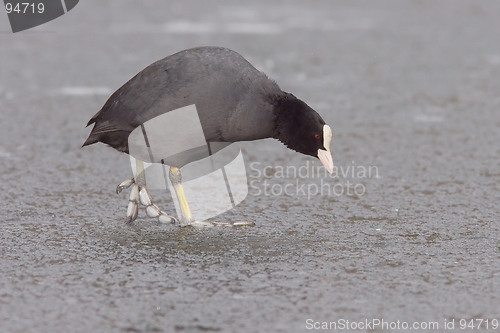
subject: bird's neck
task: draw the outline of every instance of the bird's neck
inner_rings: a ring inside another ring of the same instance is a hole
[[[274,116],[273,137],[281,142],[290,149],[295,150],[293,144],[296,126],[300,126],[300,124],[296,124],[297,113],[302,112],[300,107],[302,102],[293,95],[288,93],[283,93],[282,95],[276,96],[273,100],[274,109],[273,110]]]

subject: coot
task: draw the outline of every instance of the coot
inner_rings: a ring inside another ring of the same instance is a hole
[[[87,125],[95,124],[83,146],[102,142],[121,152],[130,154],[130,135],[147,122],[167,113],[191,105],[195,105],[206,142],[227,143],[272,138],[279,140],[290,149],[319,159],[328,172],[333,173],[333,164],[329,146],[332,136],[331,129],[317,112],[292,94],[282,91],[276,83],[254,67],[237,52],[221,47],[196,47],[173,54],[146,67],[111,95],[101,110],[90,119]],[[158,218],[160,222],[175,221],[174,217],[162,211],[153,203],[145,183],[143,158],[137,158],[136,177],[121,183],[117,188],[117,193],[133,184],[127,214],[127,221],[132,222],[137,217],[139,204],[145,205],[147,216]],[[204,155],[181,152],[172,156],[164,156],[151,162],[169,164],[169,177],[174,188],[181,212],[179,220],[181,226],[194,225],[214,225],[210,223],[194,221],[182,188],[180,168]],[[175,145],[175,138],[164,141],[164,146]]]

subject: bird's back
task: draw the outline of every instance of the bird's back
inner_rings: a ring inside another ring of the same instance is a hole
[[[267,96],[283,94],[281,90],[275,82],[268,79],[266,75],[256,69],[239,54],[229,49],[217,47],[200,47],[182,51],[155,62],[140,72],[115,92],[108,100],[100,111],[89,121],[88,125],[95,124],[84,146],[101,141],[118,150],[128,153],[128,136],[137,127],[151,119],[170,111],[195,103],[206,140],[229,142],[253,140],[269,137],[272,132],[272,106],[268,101]]]

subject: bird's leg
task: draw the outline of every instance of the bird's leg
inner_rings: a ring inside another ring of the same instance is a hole
[[[131,223],[137,218],[139,205],[145,206],[145,210],[148,217],[153,218],[158,218],[159,223],[175,223],[177,219],[161,210],[153,201],[151,196],[146,187],[146,180],[144,166],[142,161],[136,159],[136,177],[131,179],[126,180],[117,186],[116,192],[119,193],[124,189],[132,186],[128,205],[126,222]],[[169,172],[169,177],[174,189],[180,207],[181,213],[179,219],[179,226],[189,226],[189,225],[201,227],[214,226],[253,226],[254,223],[245,221],[229,222],[219,222],[195,221],[191,213],[181,182],[182,178],[179,168],[174,167],[170,167]]]
[[[180,226],[193,226],[202,227],[225,226],[231,227],[236,226],[251,226],[256,225],[252,222],[245,221],[229,222],[219,222],[199,221],[195,221],[190,211],[188,203],[186,199],[181,180],[182,180],[180,169],[175,167],[170,167],[169,172],[169,177],[177,197],[181,212],[180,221]]]
[[[157,205],[152,202],[152,199],[146,187],[146,182],[144,166],[142,161],[136,159],[136,179],[133,178],[125,181],[118,185],[116,192],[119,193],[124,189],[130,187],[133,183],[133,185],[129,200],[129,204],[127,210],[127,215],[126,222],[130,223],[136,219],[138,214],[138,208],[139,204],[145,205],[147,217],[158,218],[159,223],[175,223],[176,219],[172,216],[159,209]]]
[[[194,221],[188,205],[182,185],[181,181],[182,179],[180,169],[176,167],[170,167],[169,172],[169,177],[173,187],[180,207],[181,213],[179,218],[180,226],[186,226],[191,225]]]

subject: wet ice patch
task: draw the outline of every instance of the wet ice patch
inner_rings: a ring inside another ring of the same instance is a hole
[[[371,20],[364,18],[357,18],[350,20],[336,20],[329,18],[321,18],[314,15],[304,18],[298,19],[295,17],[289,18],[286,24],[287,28],[295,28],[311,30],[332,31],[364,30],[369,30],[374,28],[374,24]]]
[[[180,21],[173,21],[175,22],[170,22],[164,25],[163,31],[167,33],[178,34],[205,34],[216,33],[217,27],[215,24],[208,22]]]
[[[83,96],[104,95],[109,95],[113,92],[110,88],[104,87],[93,87],[77,86],[72,87],[63,87],[50,91],[51,94],[69,96]]]
[[[418,110],[418,114],[416,114],[413,118],[415,122],[421,122],[434,123],[443,122],[445,118],[444,117],[444,111],[442,108],[435,106],[428,106],[426,107]]]
[[[225,30],[223,31],[227,33],[246,34],[277,34],[282,33],[282,29],[280,25],[271,23],[249,22],[244,23],[230,23],[224,26]]]
[[[225,7],[219,8],[219,13],[224,17],[232,19],[237,19],[252,20],[258,19],[259,13],[258,11],[252,8],[243,6],[223,6]]]
[[[302,72],[295,74],[295,80],[299,82],[303,82],[307,80],[307,74],[303,72]]]
[[[9,152],[8,152],[6,148],[2,146],[0,146],[0,159],[10,159],[12,158],[12,154]]]
[[[6,100],[13,100],[15,96],[15,93],[11,91],[7,91],[4,96]]]
[[[20,160],[20,159],[16,154],[9,151],[6,147],[2,146],[0,146],[0,160]],[[17,146],[17,150],[21,150],[22,149],[21,147],[23,146],[19,146],[18,148]]]
[[[488,55],[486,58],[487,60],[490,64],[495,66],[500,65],[500,54],[496,54],[492,55]]]
[[[141,33],[152,34],[158,33],[177,34],[196,34],[200,35],[211,34],[254,34],[258,35],[277,34],[281,34],[293,30],[339,31],[360,30],[366,30],[373,29],[374,25],[372,21],[364,18],[357,18],[350,20],[333,20],[330,18],[323,18],[316,15],[311,15],[307,18],[296,16],[289,17],[285,21],[279,18],[268,18],[267,22],[259,20],[256,14],[250,10],[242,9],[226,21],[228,13],[224,12],[221,14],[222,18],[218,21],[205,21],[183,20],[171,21],[161,25],[157,25],[141,24],[132,26],[122,25],[115,25],[110,28],[110,33],[121,34]]]
[[[367,19],[360,19],[356,20],[348,21],[326,22],[322,22],[324,23],[318,27],[322,30],[336,31],[351,30],[369,30],[374,28],[374,25],[372,21]]]
[[[279,24],[258,22],[239,22],[219,24],[208,22],[180,21],[168,22],[163,26],[163,30],[165,33],[178,34],[210,34],[217,33],[240,34],[277,34],[283,32]]]
[[[440,122],[444,121],[444,117],[440,116],[430,115],[417,115],[414,117],[414,121],[419,122]]]

